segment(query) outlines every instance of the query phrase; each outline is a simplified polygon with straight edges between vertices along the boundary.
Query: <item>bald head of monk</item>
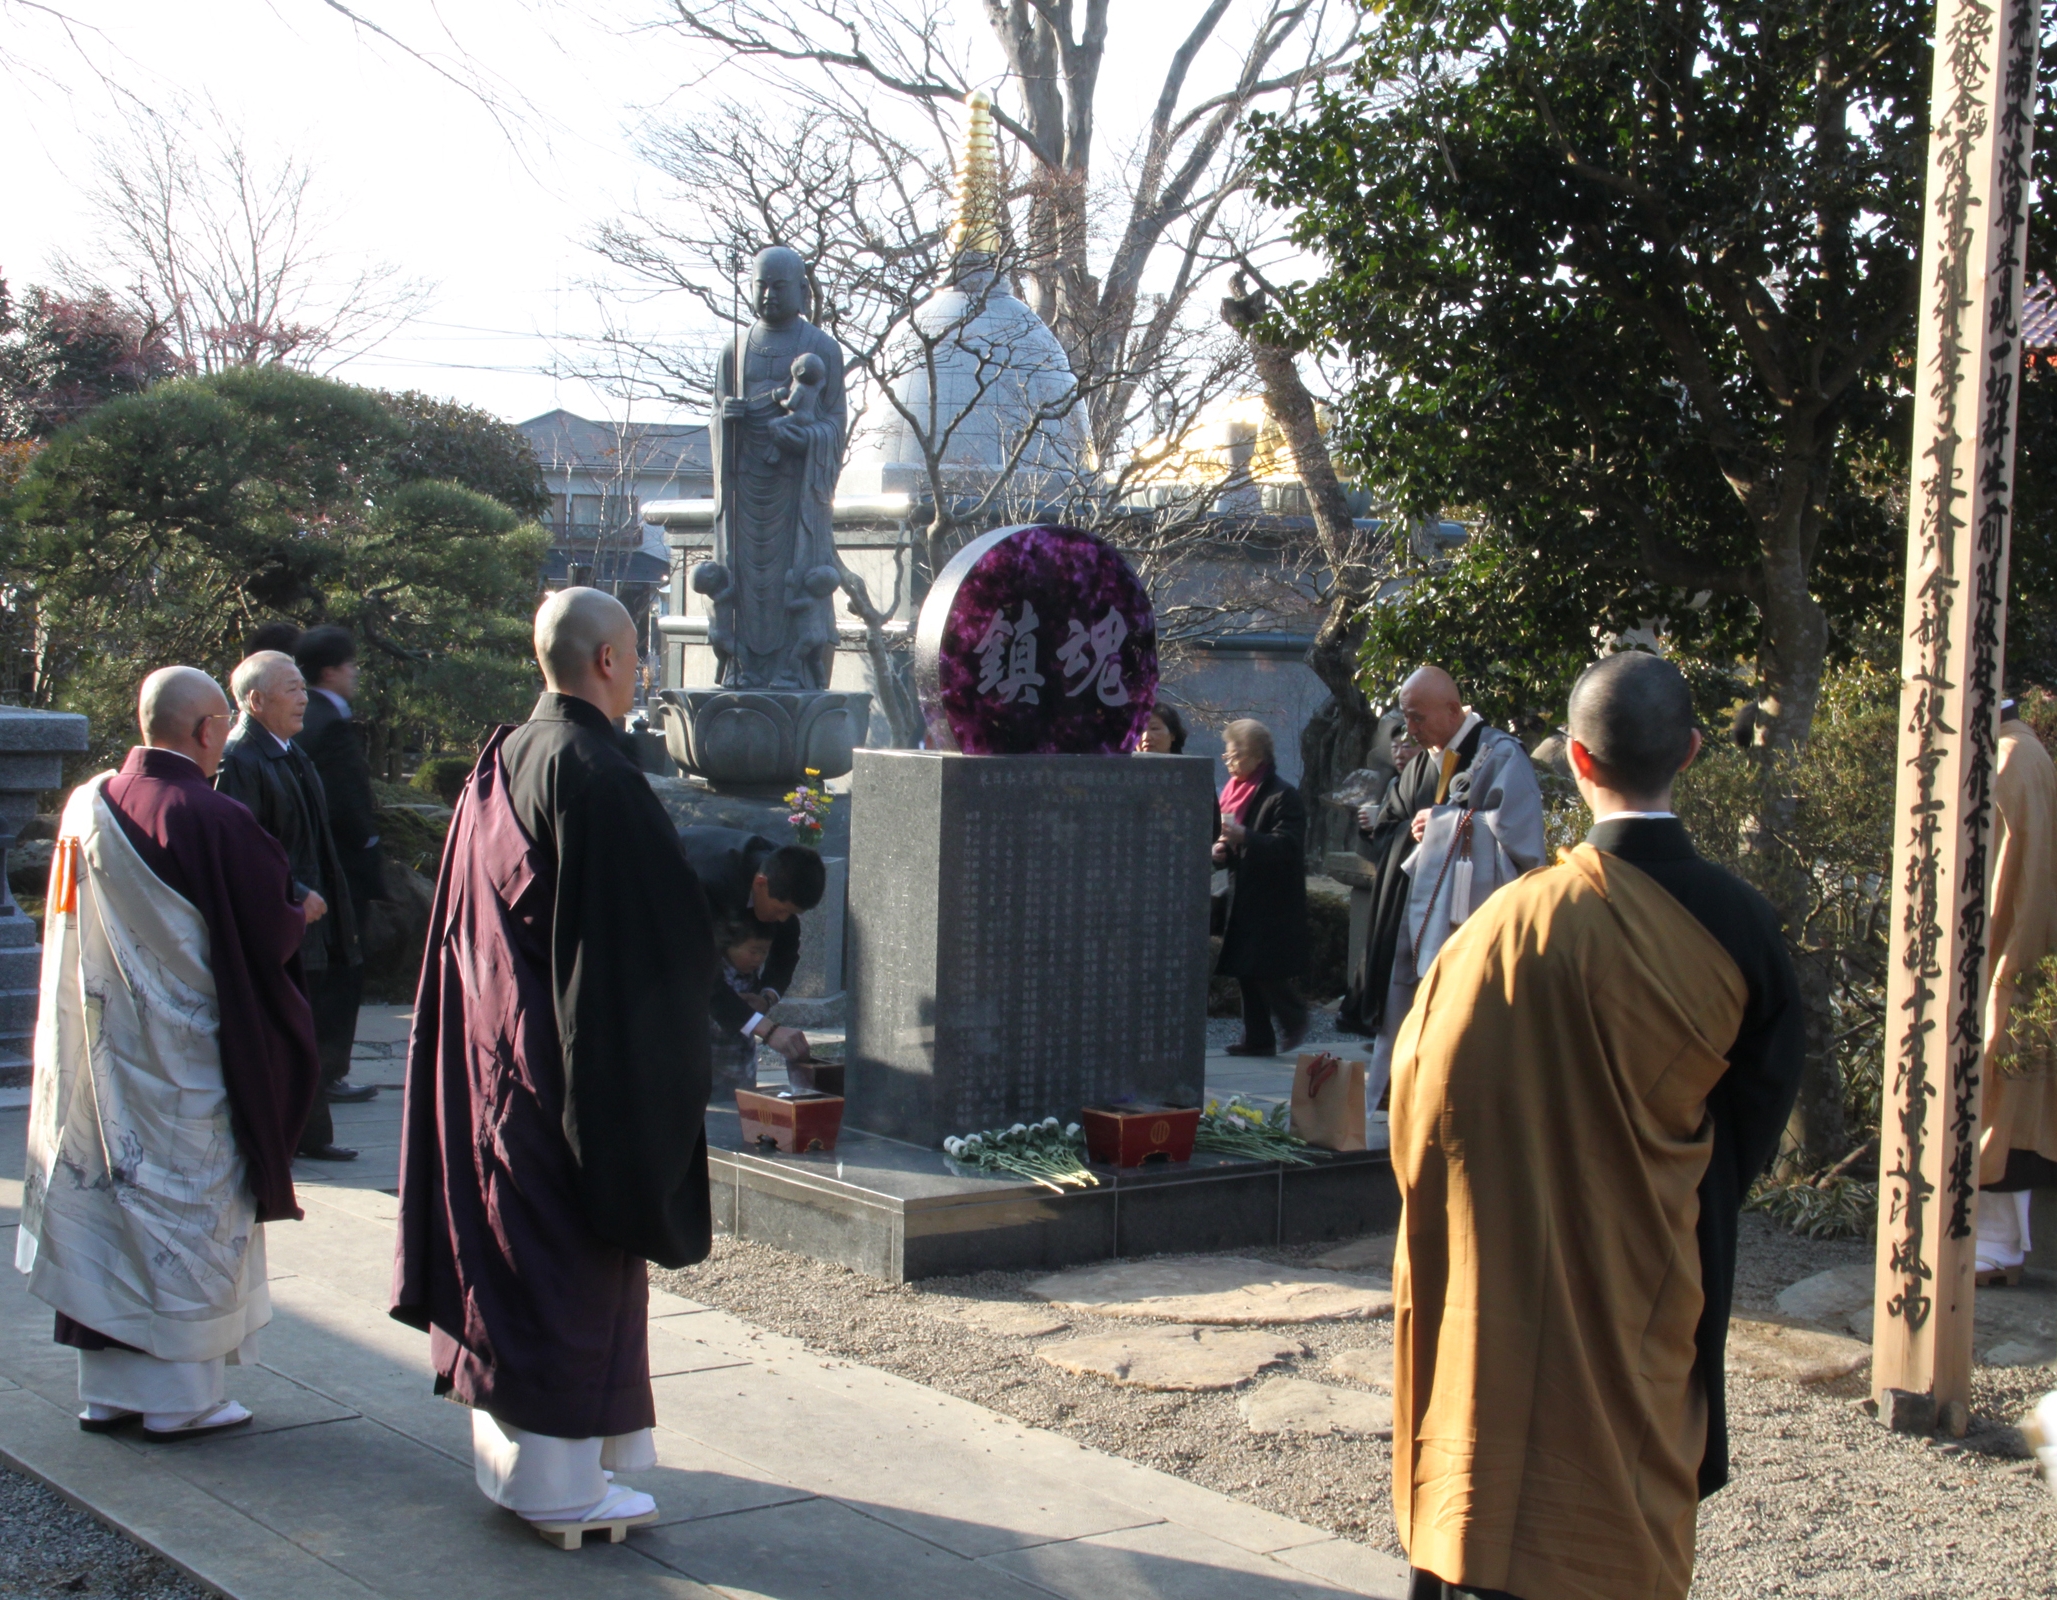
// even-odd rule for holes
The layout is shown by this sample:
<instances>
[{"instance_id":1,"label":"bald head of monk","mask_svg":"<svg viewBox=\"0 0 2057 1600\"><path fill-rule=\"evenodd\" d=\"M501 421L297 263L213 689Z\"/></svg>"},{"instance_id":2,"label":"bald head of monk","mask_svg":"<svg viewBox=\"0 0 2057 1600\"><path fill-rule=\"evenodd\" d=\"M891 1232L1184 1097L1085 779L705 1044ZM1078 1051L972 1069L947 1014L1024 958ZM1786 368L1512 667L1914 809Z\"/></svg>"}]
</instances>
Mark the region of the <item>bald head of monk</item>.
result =
<instances>
[{"instance_id":1,"label":"bald head of monk","mask_svg":"<svg viewBox=\"0 0 2057 1600\"><path fill-rule=\"evenodd\" d=\"M188 666L170 666L151 673L142 683L138 704L138 722L145 746L173 751L191 758L210 779L218 767L234 715L224 691L208 674Z\"/></svg>"},{"instance_id":2,"label":"bald head of monk","mask_svg":"<svg viewBox=\"0 0 2057 1600\"><path fill-rule=\"evenodd\" d=\"M550 593L539 608L534 623L534 651L549 690L584 700L599 708L610 720L619 721L633 708L639 665L634 624L627 610L613 597L595 588L573 587Z\"/></svg>"},{"instance_id":3,"label":"bald head of monk","mask_svg":"<svg viewBox=\"0 0 2057 1600\"><path fill-rule=\"evenodd\" d=\"M1597 817L1616 811L1671 811L1675 776L1693 761L1701 745L1689 686L1676 665L1640 651L1623 651L1604 658L1586 669L1572 688L1568 710L1569 752L1579 788Z\"/></svg>"},{"instance_id":4,"label":"bald head of monk","mask_svg":"<svg viewBox=\"0 0 2057 1600\"><path fill-rule=\"evenodd\" d=\"M1444 749L1463 724L1466 714L1457 685L1447 671L1435 666L1423 666L1410 675L1399 690L1399 704L1410 738L1419 746L1435 750Z\"/></svg>"}]
</instances>

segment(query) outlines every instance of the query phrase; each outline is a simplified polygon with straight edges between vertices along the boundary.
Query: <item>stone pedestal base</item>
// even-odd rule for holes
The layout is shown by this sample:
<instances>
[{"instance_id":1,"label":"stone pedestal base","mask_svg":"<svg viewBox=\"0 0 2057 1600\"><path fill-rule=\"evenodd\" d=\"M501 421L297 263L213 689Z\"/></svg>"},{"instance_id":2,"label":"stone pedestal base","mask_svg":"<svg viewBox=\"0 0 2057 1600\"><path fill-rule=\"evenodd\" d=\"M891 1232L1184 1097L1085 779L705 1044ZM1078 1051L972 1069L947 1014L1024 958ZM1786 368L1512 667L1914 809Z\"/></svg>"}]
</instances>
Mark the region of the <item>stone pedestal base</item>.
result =
<instances>
[{"instance_id":1,"label":"stone pedestal base","mask_svg":"<svg viewBox=\"0 0 2057 1600\"><path fill-rule=\"evenodd\" d=\"M851 997L847 1087L850 1125L929 1147L948 1136L1055 1115L1070 1123L1083 1107L1133 1099L1185 1107L1200 1104L1205 1053L1209 856L1214 801L1209 763L1200 757L996 756L864 750L856 753L846 965Z\"/></svg>"},{"instance_id":2,"label":"stone pedestal base","mask_svg":"<svg viewBox=\"0 0 2057 1600\"><path fill-rule=\"evenodd\" d=\"M679 766L724 791L777 793L799 784L810 769L827 779L850 772L853 753L866 738L870 707L869 693L688 688L660 691L655 711L668 753Z\"/></svg>"}]
</instances>

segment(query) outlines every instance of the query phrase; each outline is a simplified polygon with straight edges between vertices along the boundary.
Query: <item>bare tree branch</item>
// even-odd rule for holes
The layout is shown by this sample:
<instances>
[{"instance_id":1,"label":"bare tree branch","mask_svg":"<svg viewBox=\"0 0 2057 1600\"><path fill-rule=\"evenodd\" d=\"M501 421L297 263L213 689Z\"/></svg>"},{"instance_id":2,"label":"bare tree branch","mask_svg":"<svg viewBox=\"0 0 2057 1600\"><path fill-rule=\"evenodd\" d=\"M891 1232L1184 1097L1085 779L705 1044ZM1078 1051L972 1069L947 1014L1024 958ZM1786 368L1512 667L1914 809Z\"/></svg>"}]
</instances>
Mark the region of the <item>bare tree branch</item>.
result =
<instances>
[{"instance_id":1,"label":"bare tree branch","mask_svg":"<svg viewBox=\"0 0 2057 1600\"><path fill-rule=\"evenodd\" d=\"M419 310L429 291L388 264L341 262L324 241L328 224L316 206L312 164L291 155L268 167L256 161L238 130L217 111L164 113L139 107L128 114L124 134L95 143L87 200L101 227L93 250L57 262L59 279L80 292L103 287L145 319L164 328L183 363L196 372L277 362L324 371L379 344Z\"/></svg>"}]
</instances>

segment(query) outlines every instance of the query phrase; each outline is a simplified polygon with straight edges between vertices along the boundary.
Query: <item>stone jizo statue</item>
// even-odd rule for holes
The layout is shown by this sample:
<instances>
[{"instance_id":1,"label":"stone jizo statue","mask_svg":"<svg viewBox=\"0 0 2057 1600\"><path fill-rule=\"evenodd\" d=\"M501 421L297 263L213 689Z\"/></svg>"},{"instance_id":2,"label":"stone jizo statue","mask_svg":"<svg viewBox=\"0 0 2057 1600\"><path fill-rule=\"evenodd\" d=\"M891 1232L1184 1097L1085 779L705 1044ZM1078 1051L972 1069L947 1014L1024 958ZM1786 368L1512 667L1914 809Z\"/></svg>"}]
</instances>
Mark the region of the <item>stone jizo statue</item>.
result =
<instances>
[{"instance_id":1,"label":"stone jizo statue","mask_svg":"<svg viewBox=\"0 0 2057 1600\"><path fill-rule=\"evenodd\" d=\"M825 690L836 640L833 598L839 580L832 531L832 503L847 425L843 356L835 341L804 318L810 297L803 260L792 250L771 247L754 259L752 300L759 319L727 345L717 365L711 435L717 506L712 560L696 567L691 582L713 605L709 637L725 689Z\"/></svg>"}]
</instances>

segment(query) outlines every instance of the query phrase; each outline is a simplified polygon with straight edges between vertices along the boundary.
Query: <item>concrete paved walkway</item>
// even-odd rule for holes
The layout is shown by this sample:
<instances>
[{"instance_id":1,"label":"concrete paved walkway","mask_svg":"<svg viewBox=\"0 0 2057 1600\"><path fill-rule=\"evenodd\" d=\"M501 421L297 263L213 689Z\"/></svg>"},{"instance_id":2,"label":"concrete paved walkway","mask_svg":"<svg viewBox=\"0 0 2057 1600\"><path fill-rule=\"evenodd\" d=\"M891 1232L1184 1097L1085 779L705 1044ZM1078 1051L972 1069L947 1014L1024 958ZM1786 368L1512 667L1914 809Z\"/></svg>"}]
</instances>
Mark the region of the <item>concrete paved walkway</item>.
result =
<instances>
[{"instance_id":1,"label":"concrete paved walkway","mask_svg":"<svg viewBox=\"0 0 2057 1600\"><path fill-rule=\"evenodd\" d=\"M653 1294L651 1340L660 1466L629 1481L657 1497L662 1521L621 1544L560 1553L482 1499L472 1483L468 1413L432 1396L426 1339L386 1317L395 1209L399 1097L390 1091L366 1106L337 1106L338 1138L364 1150L356 1164L300 1168L305 1221L267 1230L275 1319L262 1337L261 1364L231 1371L230 1391L258 1414L252 1430L170 1446L77 1431L75 1358L50 1342L50 1315L11 1269L25 1111L0 1109L0 1248L0 1455L237 1600L366 1600L372 1596L491 1600L576 1591L593 1598L727 1596L743 1600L1023 1600L1052 1595L1097 1600L1309 1600L1322 1595L1403 1596L1405 1570L1381 1554L874 1369L819 1356L796 1342L672 1295ZM354 1078L398 1085L405 1019L384 1008L366 1014Z\"/></svg>"}]
</instances>

